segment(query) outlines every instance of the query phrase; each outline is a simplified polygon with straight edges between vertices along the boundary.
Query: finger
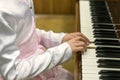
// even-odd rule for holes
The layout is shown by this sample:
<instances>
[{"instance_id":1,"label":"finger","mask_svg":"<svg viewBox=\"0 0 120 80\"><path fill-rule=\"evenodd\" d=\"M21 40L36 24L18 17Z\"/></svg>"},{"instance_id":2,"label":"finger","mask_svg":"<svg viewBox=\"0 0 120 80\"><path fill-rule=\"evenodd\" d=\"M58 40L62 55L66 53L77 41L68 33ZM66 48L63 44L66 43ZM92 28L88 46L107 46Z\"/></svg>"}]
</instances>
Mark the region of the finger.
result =
<instances>
[{"instance_id":1,"label":"finger","mask_svg":"<svg viewBox=\"0 0 120 80\"><path fill-rule=\"evenodd\" d=\"M88 46L87 45L85 42L81 41L77 41L75 44L76 47L84 46Z\"/></svg>"},{"instance_id":2,"label":"finger","mask_svg":"<svg viewBox=\"0 0 120 80\"><path fill-rule=\"evenodd\" d=\"M78 45L75 47L83 47L84 48L84 52L88 51L87 50L87 44L86 46L84 42L83 44Z\"/></svg>"},{"instance_id":3,"label":"finger","mask_svg":"<svg viewBox=\"0 0 120 80\"><path fill-rule=\"evenodd\" d=\"M89 45L90 42L88 38L83 34L79 32L74 32L76 33L71 33L71 37L73 38L80 37L82 38L80 39L84 41Z\"/></svg>"},{"instance_id":4,"label":"finger","mask_svg":"<svg viewBox=\"0 0 120 80\"><path fill-rule=\"evenodd\" d=\"M74 38L78 36L77 33L72 33L69 35L73 38Z\"/></svg>"},{"instance_id":5,"label":"finger","mask_svg":"<svg viewBox=\"0 0 120 80\"><path fill-rule=\"evenodd\" d=\"M89 43L87 40L82 37L78 36L80 37L76 37L75 39L76 43L84 42L84 43L88 45Z\"/></svg>"},{"instance_id":6,"label":"finger","mask_svg":"<svg viewBox=\"0 0 120 80\"><path fill-rule=\"evenodd\" d=\"M76 50L77 52L81 52L83 54L84 53L86 49L83 47L77 47Z\"/></svg>"},{"instance_id":7,"label":"finger","mask_svg":"<svg viewBox=\"0 0 120 80\"><path fill-rule=\"evenodd\" d=\"M79 32L77 32L76 35L79 36L80 36L87 40L87 42L90 42L90 40L83 34Z\"/></svg>"}]
</instances>

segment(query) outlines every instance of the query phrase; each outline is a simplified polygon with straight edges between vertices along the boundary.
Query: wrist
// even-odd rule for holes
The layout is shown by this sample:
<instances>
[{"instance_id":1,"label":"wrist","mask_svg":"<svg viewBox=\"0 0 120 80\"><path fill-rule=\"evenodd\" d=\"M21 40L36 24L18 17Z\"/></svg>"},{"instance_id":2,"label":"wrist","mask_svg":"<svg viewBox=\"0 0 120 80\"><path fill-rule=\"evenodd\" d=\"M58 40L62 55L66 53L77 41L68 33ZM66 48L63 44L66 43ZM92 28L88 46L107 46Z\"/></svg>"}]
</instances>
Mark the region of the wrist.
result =
<instances>
[{"instance_id":1,"label":"wrist","mask_svg":"<svg viewBox=\"0 0 120 80\"><path fill-rule=\"evenodd\" d=\"M63 38L62 40L62 44L63 43L67 41L66 36L69 34L67 33L66 33Z\"/></svg>"}]
</instances>

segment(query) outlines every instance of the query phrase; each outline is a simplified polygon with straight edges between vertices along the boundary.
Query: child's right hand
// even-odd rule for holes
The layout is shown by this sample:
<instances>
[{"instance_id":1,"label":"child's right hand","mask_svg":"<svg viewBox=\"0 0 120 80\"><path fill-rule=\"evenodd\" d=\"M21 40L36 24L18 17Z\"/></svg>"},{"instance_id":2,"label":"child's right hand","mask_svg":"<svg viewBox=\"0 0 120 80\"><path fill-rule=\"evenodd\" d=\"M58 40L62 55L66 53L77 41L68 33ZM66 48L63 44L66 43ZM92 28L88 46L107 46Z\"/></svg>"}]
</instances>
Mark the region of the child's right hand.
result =
<instances>
[{"instance_id":1,"label":"child's right hand","mask_svg":"<svg viewBox=\"0 0 120 80\"><path fill-rule=\"evenodd\" d=\"M88 39L87 39L83 37L78 37L80 36L76 37L68 41L67 41L70 46L72 50L72 52L79 52L79 51L83 53L87 50L87 46L90 45L87 43L89 43Z\"/></svg>"}]
</instances>

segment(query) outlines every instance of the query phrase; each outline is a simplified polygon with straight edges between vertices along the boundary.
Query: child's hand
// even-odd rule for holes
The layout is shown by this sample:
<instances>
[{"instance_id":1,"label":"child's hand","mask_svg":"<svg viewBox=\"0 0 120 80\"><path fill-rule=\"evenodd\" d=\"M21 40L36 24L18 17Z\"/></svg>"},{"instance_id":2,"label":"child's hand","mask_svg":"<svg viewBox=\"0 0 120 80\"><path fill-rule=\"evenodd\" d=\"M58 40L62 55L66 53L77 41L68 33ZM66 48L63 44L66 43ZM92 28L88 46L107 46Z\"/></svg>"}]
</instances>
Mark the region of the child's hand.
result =
<instances>
[{"instance_id":1,"label":"child's hand","mask_svg":"<svg viewBox=\"0 0 120 80\"><path fill-rule=\"evenodd\" d=\"M79 51L84 53L87 49L87 47L89 44L89 40L82 36L75 36L77 37L70 39L72 40L67 41L70 46L72 50L72 52L79 52Z\"/></svg>"},{"instance_id":2,"label":"child's hand","mask_svg":"<svg viewBox=\"0 0 120 80\"><path fill-rule=\"evenodd\" d=\"M79 32L74 32L76 33L70 33L65 35L62 41L62 42L66 42L70 40L71 39L78 37L82 38L80 39L85 39L83 40L89 44L90 41L89 40L86 36Z\"/></svg>"}]
</instances>

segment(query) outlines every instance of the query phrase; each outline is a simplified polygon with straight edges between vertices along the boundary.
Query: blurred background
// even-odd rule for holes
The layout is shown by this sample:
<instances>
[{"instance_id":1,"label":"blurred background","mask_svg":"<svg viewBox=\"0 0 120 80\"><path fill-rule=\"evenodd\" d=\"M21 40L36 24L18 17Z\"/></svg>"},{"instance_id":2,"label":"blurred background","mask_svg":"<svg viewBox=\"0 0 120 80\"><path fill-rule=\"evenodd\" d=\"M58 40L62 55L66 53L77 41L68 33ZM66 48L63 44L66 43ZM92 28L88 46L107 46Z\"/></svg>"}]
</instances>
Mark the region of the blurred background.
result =
<instances>
[{"instance_id":1,"label":"blurred background","mask_svg":"<svg viewBox=\"0 0 120 80\"><path fill-rule=\"evenodd\" d=\"M63 32L68 33L75 32L75 0L33 0L34 2L35 12L36 24L37 28L43 29L47 31L49 30L53 30L55 32ZM73 57L68 61L64 63L63 62L63 67L67 69L71 72L73 73L74 71L74 54Z\"/></svg>"}]
</instances>

